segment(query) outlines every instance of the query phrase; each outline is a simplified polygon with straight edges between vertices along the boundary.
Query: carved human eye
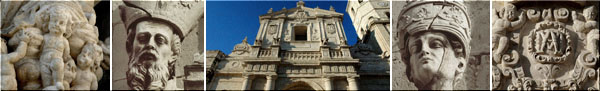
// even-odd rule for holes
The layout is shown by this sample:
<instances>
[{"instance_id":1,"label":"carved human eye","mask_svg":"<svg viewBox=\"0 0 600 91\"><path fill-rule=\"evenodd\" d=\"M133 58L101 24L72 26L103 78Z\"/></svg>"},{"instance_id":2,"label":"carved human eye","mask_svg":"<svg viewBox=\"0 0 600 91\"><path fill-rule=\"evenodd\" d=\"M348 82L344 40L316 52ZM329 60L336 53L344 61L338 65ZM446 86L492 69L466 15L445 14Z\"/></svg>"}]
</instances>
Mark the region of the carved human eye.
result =
<instances>
[{"instance_id":1,"label":"carved human eye","mask_svg":"<svg viewBox=\"0 0 600 91\"><path fill-rule=\"evenodd\" d=\"M419 52L421 50L421 46L419 45L421 45L418 41L417 43L409 46L409 49L410 53L414 53L412 54Z\"/></svg>"},{"instance_id":2,"label":"carved human eye","mask_svg":"<svg viewBox=\"0 0 600 91\"><path fill-rule=\"evenodd\" d=\"M443 42L442 44L441 40L436 39L436 40L431 41L429 45L431 48L439 48L444 47Z\"/></svg>"},{"instance_id":3,"label":"carved human eye","mask_svg":"<svg viewBox=\"0 0 600 91\"><path fill-rule=\"evenodd\" d=\"M149 39L149 34L145 33L140 33L142 34L138 34L136 40L137 38L138 42L140 42L142 44L147 44Z\"/></svg>"},{"instance_id":4,"label":"carved human eye","mask_svg":"<svg viewBox=\"0 0 600 91\"><path fill-rule=\"evenodd\" d=\"M157 36L156 34L155 41L157 44L158 45L168 44L167 43L166 37L159 34Z\"/></svg>"}]
</instances>

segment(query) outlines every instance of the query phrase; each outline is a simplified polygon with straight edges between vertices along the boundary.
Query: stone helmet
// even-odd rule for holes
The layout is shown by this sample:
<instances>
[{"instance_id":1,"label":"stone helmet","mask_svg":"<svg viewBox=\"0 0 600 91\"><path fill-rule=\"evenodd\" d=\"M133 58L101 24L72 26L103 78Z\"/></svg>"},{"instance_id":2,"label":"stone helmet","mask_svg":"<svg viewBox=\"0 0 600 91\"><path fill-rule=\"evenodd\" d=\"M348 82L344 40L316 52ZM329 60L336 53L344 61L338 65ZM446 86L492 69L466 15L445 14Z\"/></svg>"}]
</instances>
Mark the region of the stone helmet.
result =
<instances>
[{"instance_id":1,"label":"stone helmet","mask_svg":"<svg viewBox=\"0 0 600 91\"><path fill-rule=\"evenodd\" d=\"M133 38L130 34L135 34L135 27L139 22L147 20L155 20L164 22L168 24L173 29L173 33L179 37L179 42L183 41L183 40L191 31L197 27L200 23L199 19L203 18L203 11L204 9L202 1L157 1L153 2L145 1L123 1L124 5L119 6L121 19L127 31L128 39ZM125 45L133 45L130 41ZM130 46L127 46L127 50L130 51Z\"/></svg>"},{"instance_id":2,"label":"stone helmet","mask_svg":"<svg viewBox=\"0 0 600 91\"><path fill-rule=\"evenodd\" d=\"M408 40L409 36L420 33L425 32L439 32L443 33L447 38L448 36L449 41L454 41L449 44L453 47L456 56L465 57L463 58L468 59L469 53L470 48L469 43L471 39L470 28L470 22L467 11L465 6L462 2L452 1L409 1L405 7L401 10L398 22L397 28L398 28L396 36L397 36L399 48L402 55L401 57L403 62L409 66L409 55ZM408 68L407 70L407 74L410 75Z\"/></svg>"}]
</instances>

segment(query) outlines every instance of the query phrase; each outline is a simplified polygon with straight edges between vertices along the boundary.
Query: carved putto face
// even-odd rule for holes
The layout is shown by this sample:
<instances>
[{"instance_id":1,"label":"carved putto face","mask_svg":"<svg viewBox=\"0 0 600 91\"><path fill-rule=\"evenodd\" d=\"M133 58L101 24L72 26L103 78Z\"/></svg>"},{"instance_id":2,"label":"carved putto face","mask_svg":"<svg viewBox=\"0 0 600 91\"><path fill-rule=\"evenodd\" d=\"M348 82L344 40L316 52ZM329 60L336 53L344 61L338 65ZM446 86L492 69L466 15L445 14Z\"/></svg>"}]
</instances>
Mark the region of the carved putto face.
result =
<instances>
[{"instance_id":1,"label":"carved putto face","mask_svg":"<svg viewBox=\"0 0 600 91\"><path fill-rule=\"evenodd\" d=\"M67 24L70 17L70 15L64 13L68 13L67 9L64 7L57 7L59 6L55 7L49 11L50 13L50 20L48 25L48 29L51 33L60 34L64 33L66 30Z\"/></svg>"},{"instance_id":2,"label":"carved putto face","mask_svg":"<svg viewBox=\"0 0 600 91\"><path fill-rule=\"evenodd\" d=\"M517 10L516 11L516 6L509 4L505 6L503 12L504 12L503 15L504 18L510 20L514 20L516 18L515 15L516 17L515 13Z\"/></svg>"},{"instance_id":3,"label":"carved putto face","mask_svg":"<svg viewBox=\"0 0 600 91\"><path fill-rule=\"evenodd\" d=\"M80 54L79 54L77 58L78 58L77 66L79 66L79 68L88 68L94 66L98 66L93 64L95 64L95 62L102 60L102 49L98 46L94 44L89 44L85 46L84 47Z\"/></svg>"},{"instance_id":4,"label":"carved putto face","mask_svg":"<svg viewBox=\"0 0 600 91\"><path fill-rule=\"evenodd\" d=\"M595 19L597 15L598 11L597 7L593 6L588 6L590 7L586 7L583 12L584 16L586 20L595 20Z\"/></svg>"},{"instance_id":5,"label":"carved putto face","mask_svg":"<svg viewBox=\"0 0 600 91\"><path fill-rule=\"evenodd\" d=\"M434 76L438 71L444 56L448 43L444 34L437 32L425 32L418 36L413 36L409 37L408 42L409 40L408 47L409 53L411 54L409 58L413 81L418 85L424 85L430 83Z\"/></svg>"},{"instance_id":6,"label":"carved putto face","mask_svg":"<svg viewBox=\"0 0 600 91\"><path fill-rule=\"evenodd\" d=\"M170 75L170 70L175 70L171 68L171 64L174 60L176 56L176 52L172 50L174 41L179 41L174 34L171 27L161 22L151 21L142 21L137 24L135 34L133 40L133 52L131 52L129 60L129 70L127 73L128 82L131 88L136 90L155 89L163 89Z\"/></svg>"}]
</instances>

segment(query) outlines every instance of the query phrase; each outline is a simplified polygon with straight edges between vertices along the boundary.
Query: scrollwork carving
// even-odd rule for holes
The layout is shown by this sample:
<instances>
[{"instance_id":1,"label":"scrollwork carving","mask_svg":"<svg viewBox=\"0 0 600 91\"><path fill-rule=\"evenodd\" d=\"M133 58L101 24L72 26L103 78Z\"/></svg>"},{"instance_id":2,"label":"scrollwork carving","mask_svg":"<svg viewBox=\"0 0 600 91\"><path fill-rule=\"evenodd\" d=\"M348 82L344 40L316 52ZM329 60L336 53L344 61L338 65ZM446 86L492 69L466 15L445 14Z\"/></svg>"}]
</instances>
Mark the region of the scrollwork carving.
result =
<instances>
[{"instance_id":1,"label":"scrollwork carving","mask_svg":"<svg viewBox=\"0 0 600 91\"><path fill-rule=\"evenodd\" d=\"M505 2L509 6L513 4L517 5L524 10L514 13L526 13L527 21L515 26L522 26L521 28L517 28L519 32L513 32L503 33L494 31L494 56L500 56L492 58L495 63L493 67L493 89L524 90L572 90L595 89L600 84L595 80L598 80L598 65L597 41L597 33L590 33L598 30L596 20L596 4L577 4L581 7L561 6L563 5L553 6L544 4L540 5L529 5L533 2ZM506 45L510 46L514 46L515 48L506 47L503 51L500 46L505 43L497 40L507 36L513 36L513 40ZM495 20L494 25L492 29L502 30L501 25L497 25ZM505 51L509 51L512 53L504 54ZM544 6L544 8L539 8L536 6ZM506 8L506 6L497 8ZM524 71L524 68L530 69ZM512 41L517 42L512 44Z\"/></svg>"}]
</instances>

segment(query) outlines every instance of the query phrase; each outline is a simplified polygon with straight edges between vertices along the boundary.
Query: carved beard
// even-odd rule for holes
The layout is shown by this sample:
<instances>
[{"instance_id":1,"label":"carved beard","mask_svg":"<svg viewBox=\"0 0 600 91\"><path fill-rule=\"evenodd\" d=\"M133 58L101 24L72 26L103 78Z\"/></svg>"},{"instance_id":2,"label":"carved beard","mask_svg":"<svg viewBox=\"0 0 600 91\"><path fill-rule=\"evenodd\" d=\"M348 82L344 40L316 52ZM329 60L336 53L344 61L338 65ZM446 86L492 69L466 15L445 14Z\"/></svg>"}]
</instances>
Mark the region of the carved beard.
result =
<instances>
[{"instance_id":1,"label":"carved beard","mask_svg":"<svg viewBox=\"0 0 600 91\"><path fill-rule=\"evenodd\" d=\"M139 57L136 57L130 60L129 69L127 72L127 79L129 87L134 90L144 90L155 89L153 90L160 89L164 89L169 78L170 74L169 69L169 65L165 62L164 63L158 62L152 62L149 66L139 65ZM164 61L165 60L158 60L160 61Z\"/></svg>"}]
</instances>

